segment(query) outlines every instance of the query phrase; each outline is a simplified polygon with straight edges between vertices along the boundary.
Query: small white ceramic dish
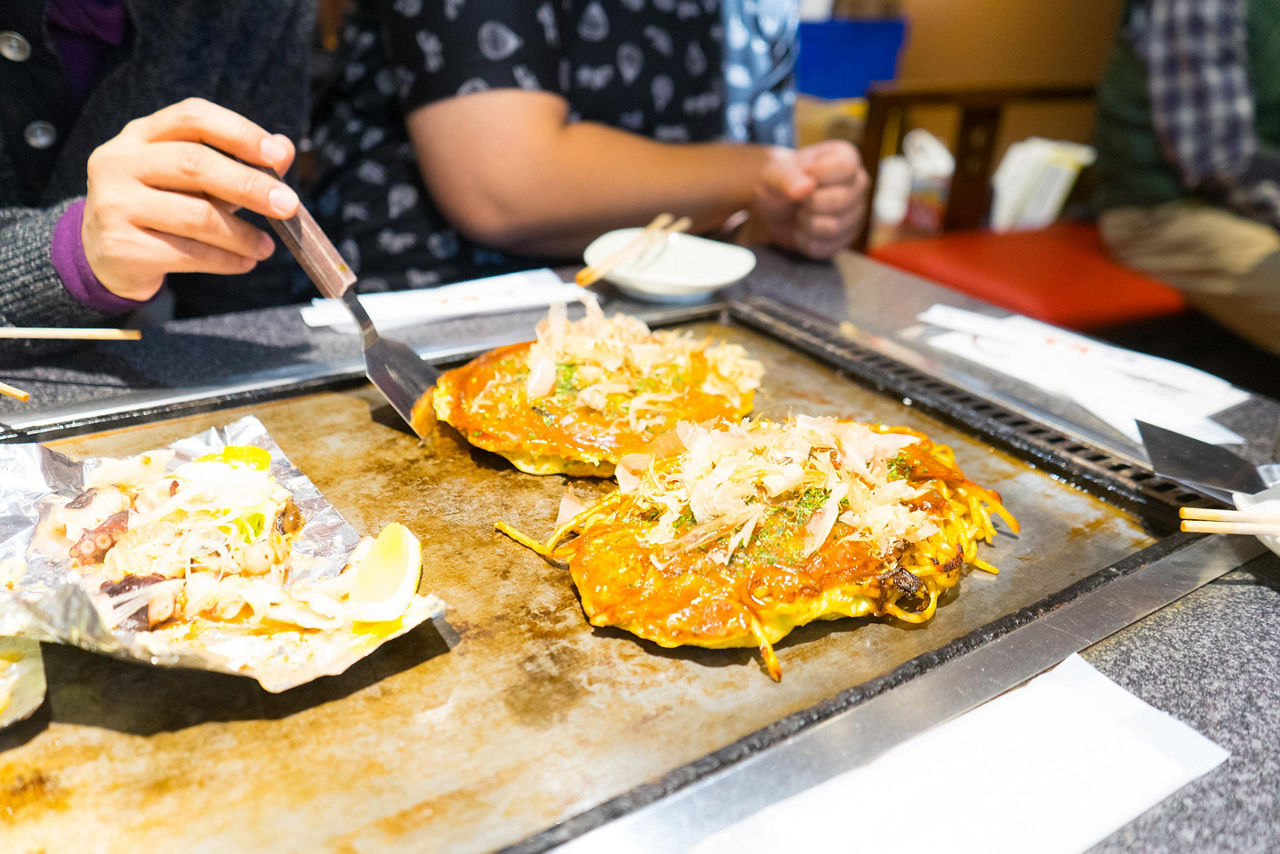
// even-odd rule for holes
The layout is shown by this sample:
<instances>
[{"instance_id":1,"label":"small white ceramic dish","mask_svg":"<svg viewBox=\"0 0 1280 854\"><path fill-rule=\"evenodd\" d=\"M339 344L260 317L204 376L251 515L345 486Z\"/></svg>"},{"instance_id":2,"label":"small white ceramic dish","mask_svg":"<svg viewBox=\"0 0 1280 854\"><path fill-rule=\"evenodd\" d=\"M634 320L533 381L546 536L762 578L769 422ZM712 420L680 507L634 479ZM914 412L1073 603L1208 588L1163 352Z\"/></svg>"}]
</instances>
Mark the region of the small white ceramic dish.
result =
<instances>
[{"instance_id":1,"label":"small white ceramic dish","mask_svg":"<svg viewBox=\"0 0 1280 854\"><path fill-rule=\"evenodd\" d=\"M677 232L659 240L636 256L607 274L605 278L630 297L651 302L690 303L706 299L715 291L739 281L755 267L756 259L752 250L743 247ZM584 259L588 266L599 263L639 234L641 228L626 228L608 232L595 239L585 250Z\"/></svg>"}]
</instances>

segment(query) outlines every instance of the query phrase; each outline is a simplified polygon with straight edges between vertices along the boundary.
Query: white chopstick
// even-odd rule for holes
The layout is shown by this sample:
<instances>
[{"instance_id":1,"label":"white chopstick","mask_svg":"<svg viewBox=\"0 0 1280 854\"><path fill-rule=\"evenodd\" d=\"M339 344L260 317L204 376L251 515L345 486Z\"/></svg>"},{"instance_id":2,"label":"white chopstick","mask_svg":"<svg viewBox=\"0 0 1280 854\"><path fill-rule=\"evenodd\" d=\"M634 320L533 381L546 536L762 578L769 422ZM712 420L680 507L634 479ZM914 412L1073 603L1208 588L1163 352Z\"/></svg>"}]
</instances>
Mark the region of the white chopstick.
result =
<instances>
[{"instance_id":1,"label":"white chopstick","mask_svg":"<svg viewBox=\"0 0 1280 854\"><path fill-rule=\"evenodd\" d=\"M589 265L580 270L575 276L576 283L584 288L590 286L655 242L671 234L687 231L693 221L687 216L674 221L671 213L662 213L653 219L639 234L595 265Z\"/></svg>"},{"instance_id":2,"label":"white chopstick","mask_svg":"<svg viewBox=\"0 0 1280 854\"><path fill-rule=\"evenodd\" d=\"M141 338L141 332L135 329L93 328L25 327L0 327L0 339L74 339L97 340L137 340Z\"/></svg>"},{"instance_id":3,"label":"white chopstick","mask_svg":"<svg viewBox=\"0 0 1280 854\"><path fill-rule=\"evenodd\" d=\"M1208 533L1247 534L1253 535L1280 534L1280 513L1272 513L1185 507L1180 509L1181 530L1185 532Z\"/></svg>"},{"instance_id":4,"label":"white chopstick","mask_svg":"<svg viewBox=\"0 0 1280 854\"><path fill-rule=\"evenodd\" d=\"M12 397L24 402L28 401L31 398L29 392L2 382L0 382L0 395L4 395Z\"/></svg>"}]
</instances>

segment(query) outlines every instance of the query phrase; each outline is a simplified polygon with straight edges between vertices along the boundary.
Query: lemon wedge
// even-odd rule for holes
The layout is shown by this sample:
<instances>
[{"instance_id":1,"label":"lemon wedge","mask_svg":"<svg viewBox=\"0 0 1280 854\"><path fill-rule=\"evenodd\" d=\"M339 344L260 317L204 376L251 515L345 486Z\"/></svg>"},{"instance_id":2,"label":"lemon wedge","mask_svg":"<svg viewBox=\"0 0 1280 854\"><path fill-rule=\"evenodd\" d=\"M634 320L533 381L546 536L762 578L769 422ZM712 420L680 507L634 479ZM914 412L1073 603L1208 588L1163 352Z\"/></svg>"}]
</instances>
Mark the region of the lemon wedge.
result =
<instances>
[{"instance_id":1,"label":"lemon wedge","mask_svg":"<svg viewBox=\"0 0 1280 854\"><path fill-rule=\"evenodd\" d=\"M390 523L380 532L362 558L357 558L350 571L354 573L346 605L346 614L351 620L361 622L378 622L394 620L403 615L410 605L419 585L421 574L421 547L417 537L402 524Z\"/></svg>"}]
</instances>

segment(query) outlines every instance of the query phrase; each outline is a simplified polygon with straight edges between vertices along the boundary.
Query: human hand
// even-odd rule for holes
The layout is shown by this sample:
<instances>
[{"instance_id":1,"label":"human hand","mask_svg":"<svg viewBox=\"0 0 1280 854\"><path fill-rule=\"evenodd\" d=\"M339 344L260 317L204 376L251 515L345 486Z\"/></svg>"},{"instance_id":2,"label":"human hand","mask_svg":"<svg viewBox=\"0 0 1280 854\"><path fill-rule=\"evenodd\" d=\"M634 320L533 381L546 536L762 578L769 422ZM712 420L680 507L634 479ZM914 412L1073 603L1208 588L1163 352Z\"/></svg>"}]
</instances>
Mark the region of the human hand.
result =
<instances>
[{"instance_id":1,"label":"human hand","mask_svg":"<svg viewBox=\"0 0 1280 854\"><path fill-rule=\"evenodd\" d=\"M856 149L844 140L828 140L796 150L776 148L756 180L746 235L748 241L767 242L815 258L828 258L849 245L865 224L869 180Z\"/></svg>"},{"instance_id":2,"label":"human hand","mask_svg":"<svg viewBox=\"0 0 1280 854\"><path fill-rule=\"evenodd\" d=\"M110 292L129 299L147 300L161 288L166 274L176 272L244 274L273 252L272 238L234 214L241 207L276 219L292 216L300 206L297 195L287 185L249 164L261 164L283 174L294 160L294 146L285 136L273 135L239 114L199 98L190 98L128 123L118 135L95 149L87 163L88 189L81 235L86 258L95 275Z\"/></svg>"}]
</instances>

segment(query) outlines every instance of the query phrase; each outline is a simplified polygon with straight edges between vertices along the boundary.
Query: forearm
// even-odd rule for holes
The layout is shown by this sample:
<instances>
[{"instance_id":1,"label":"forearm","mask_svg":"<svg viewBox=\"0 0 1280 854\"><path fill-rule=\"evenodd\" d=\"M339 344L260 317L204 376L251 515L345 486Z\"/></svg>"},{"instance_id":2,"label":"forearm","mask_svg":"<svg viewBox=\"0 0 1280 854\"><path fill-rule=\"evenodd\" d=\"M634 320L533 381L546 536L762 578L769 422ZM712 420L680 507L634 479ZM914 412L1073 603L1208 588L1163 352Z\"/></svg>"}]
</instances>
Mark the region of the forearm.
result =
<instances>
[{"instance_id":1,"label":"forearm","mask_svg":"<svg viewBox=\"0 0 1280 854\"><path fill-rule=\"evenodd\" d=\"M597 124L583 123L566 126L550 158L540 166L530 163L517 180L515 193L506 194L507 249L537 254L578 254L596 236L614 228L644 224L664 210L693 219L692 232L705 233L720 228L730 216L748 206L752 198L752 184L769 156L768 147L727 143L671 144L657 142Z\"/></svg>"},{"instance_id":2,"label":"forearm","mask_svg":"<svg viewBox=\"0 0 1280 854\"><path fill-rule=\"evenodd\" d=\"M466 147L466 152L421 145L414 143L427 185L444 214L469 237L507 251L562 257L579 254L592 238L612 228L642 224L663 210L693 218L693 231L710 232L751 202L754 181L771 155L769 147L734 144L667 144L598 124L583 122L525 134L514 133Z\"/></svg>"}]
</instances>

